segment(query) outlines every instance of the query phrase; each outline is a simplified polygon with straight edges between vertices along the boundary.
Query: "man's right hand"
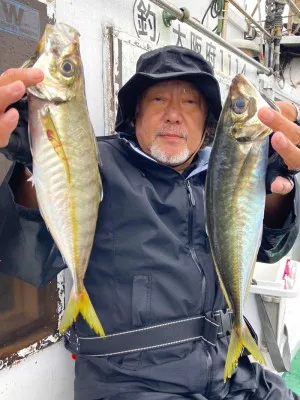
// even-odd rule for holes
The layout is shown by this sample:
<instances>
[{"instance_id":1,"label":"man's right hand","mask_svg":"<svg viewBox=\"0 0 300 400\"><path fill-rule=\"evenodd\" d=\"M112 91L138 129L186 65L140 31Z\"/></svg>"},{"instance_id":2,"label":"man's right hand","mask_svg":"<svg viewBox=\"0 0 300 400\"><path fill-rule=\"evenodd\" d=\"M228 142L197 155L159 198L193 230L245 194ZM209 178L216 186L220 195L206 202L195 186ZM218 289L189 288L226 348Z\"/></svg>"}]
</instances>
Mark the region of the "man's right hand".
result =
<instances>
[{"instance_id":1,"label":"man's right hand","mask_svg":"<svg viewBox=\"0 0 300 400\"><path fill-rule=\"evenodd\" d=\"M0 153L3 153L8 159L19 162L18 167L15 172L11 183L16 203L29 208L38 208L38 205L35 191L28 179L28 170L21 165L29 166L31 156L29 147L27 131L27 104L25 103L26 110L25 115L22 115L19 123L19 113L12 105L20 100L24 95L27 87L34 86L43 80L44 76L42 71L38 69L29 68L27 69L10 69L0 76Z\"/></svg>"},{"instance_id":2,"label":"man's right hand","mask_svg":"<svg viewBox=\"0 0 300 400\"><path fill-rule=\"evenodd\" d=\"M34 86L43 80L44 76L42 70L31 68L26 69L10 69L4 72L0 77L0 147L6 147L8 143L11 134L18 124L19 114L16 109L12 108L5 112L6 109L12 104L20 100L24 95L27 87Z\"/></svg>"}]
</instances>

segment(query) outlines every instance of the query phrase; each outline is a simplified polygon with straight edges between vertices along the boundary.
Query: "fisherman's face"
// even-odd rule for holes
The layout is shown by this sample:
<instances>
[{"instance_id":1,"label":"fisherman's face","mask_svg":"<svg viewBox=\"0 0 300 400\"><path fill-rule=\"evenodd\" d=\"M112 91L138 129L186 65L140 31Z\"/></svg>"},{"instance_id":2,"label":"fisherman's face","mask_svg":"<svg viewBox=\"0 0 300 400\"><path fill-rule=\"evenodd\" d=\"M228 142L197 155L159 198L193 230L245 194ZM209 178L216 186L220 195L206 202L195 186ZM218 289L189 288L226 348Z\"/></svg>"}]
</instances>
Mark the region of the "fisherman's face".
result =
<instances>
[{"instance_id":1,"label":"fisherman's face","mask_svg":"<svg viewBox=\"0 0 300 400\"><path fill-rule=\"evenodd\" d=\"M173 80L162 82L154 85L145 91L140 101L137 112L136 119L136 136L141 149L162 164L168 165L181 172L191 163L195 155L203 143L204 137L204 129L207 112L207 104L205 98L199 92L193 84L182 80Z\"/></svg>"}]
</instances>

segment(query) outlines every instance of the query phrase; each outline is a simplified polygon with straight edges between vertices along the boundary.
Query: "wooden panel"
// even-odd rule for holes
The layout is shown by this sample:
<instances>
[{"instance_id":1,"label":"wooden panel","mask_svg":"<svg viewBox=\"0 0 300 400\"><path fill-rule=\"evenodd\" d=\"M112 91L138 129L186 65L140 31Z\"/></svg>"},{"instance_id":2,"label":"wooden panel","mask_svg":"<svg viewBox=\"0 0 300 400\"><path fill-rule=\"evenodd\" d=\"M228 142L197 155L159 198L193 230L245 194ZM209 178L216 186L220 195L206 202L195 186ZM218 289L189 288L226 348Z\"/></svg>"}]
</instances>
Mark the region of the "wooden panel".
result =
<instances>
[{"instance_id":1,"label":"wooden panel","mask_svg":"<svg viewBox=\"0 0 300 400\"><path fill-rule=\"evenodd\" d=\"M0 311L0 359L18 351L19 350L33 343L57 332L57 324L58 320L57 309L58 296L57 289L57 283L55 279L42 289L37 289L30 285L16 278L4 276L0 272L0 281L5 284L0 287L0 301L7 304L4 310ZM2 300L6 297L7 301ZM10 285L6 284L10 281Z\"/></svg>"}]
</instances>

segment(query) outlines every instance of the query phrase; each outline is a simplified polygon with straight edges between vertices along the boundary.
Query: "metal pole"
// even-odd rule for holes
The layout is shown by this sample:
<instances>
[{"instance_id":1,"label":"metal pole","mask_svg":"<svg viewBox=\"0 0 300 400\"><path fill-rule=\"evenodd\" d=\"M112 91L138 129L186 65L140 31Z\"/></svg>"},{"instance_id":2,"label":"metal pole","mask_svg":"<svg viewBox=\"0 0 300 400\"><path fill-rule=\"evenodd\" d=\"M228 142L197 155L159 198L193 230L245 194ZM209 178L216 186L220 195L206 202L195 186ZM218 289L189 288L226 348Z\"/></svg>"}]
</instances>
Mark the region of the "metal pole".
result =
<instances>
[{"instance_id":1,"label":"metal pole","mask_svg":"<svg viewBox=\"0 0 300 400\"><path fill-rule=\"evenodd\" d=\"M300 10L295 3L291 0L287 0L287 2L289 5L291 10L300 18Z\"/></svg>"},{"instance_id":2,"label":"metal pole","mask_svg":"<svg viewBox=\"0 0 300 400\"><path fill-rule=\"evenodd\" d=\"M261 0L257 0L257 2L251 14L252 18L253 17L258 7L260 6Z\"/></svg>"},{"instance_id":3,"label":"metal pole","mask_svg":"<svg viewBox=\"0 0 300 400\"><path fill-rule=\"evenodd\" d=\"M288 16L287 29L289 36L292 32L292 17L293 13L291 8L289 5L289 12Z\"/></svg>"},{"instance_id":4,"label":"metal pole","mask_svg":"<svg viewBox=\"0 0 300 400\"><path fill-rule=\"evenodd\" d=\"M269 32L267 31L250 15L241 7L237 4L235 0L229 0L230 3L235 7L248 19L262 32L268 37L271 38L271 36Z\"/></svg>"},{"instance_id":5,"label":"metal pole","mask_svg":"<svg viewBox=\"0 0 300 400\"><path fill-rule=\"evenodd\" d=\"M225 40L226 40L227 34L228 15L228 8L229 4L228 0L225 0L224 4L223 17L223 25L221 37Z\"/></svg>"},{"instance_id":6,"label":"metal pole","mask_svg":"<svg viewBox=\"0 0 300 400\"><path fill-rule=\"evenodd\" d=\"M183 11L172 4L167 0L150 0L150 1L178 19L179 21L187 23L188 25L207 36L228 50L234 53L257 68L258 71L267 75L271 75L273 71L269 68L267 68L240 50L206 28L195 20L189 16L187 16L187 10Z\"/></svg>"},{"instance_id":7,"label":"metal pole","mask_svg":"<svg viewBox=\"0 0 300 400\"><path fill-rule=\"evenodd\" d=\"M260 35L260 61L263 62L264 62L264 48L263 43L264 45L263 35ZM257 2L257 6L259 18L259 23L261 26L261 0L258 0ZM252 16L254 15L255 11L255 9L252 14Z\"/></svg>"}]
</instances>

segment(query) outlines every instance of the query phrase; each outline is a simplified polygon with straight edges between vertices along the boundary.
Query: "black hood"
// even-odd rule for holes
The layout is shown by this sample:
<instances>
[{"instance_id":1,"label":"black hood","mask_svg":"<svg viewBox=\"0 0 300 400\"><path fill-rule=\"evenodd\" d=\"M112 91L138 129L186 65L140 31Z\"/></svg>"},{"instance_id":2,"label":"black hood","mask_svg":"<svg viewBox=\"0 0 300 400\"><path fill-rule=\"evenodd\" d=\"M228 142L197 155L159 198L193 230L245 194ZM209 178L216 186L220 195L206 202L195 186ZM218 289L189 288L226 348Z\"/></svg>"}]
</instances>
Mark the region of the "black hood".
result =
<instances>
[{"instance_id":1,"label":"black hood","mask_svg":"<svg viewBox=\"0 0 300 400\"><path fill-rule=\"evenodd\" d=\"M116 131L132 133L132 129L130 124L134 119L137 102L142 93L149 87L162 81L174 79L180 79L188 81L194 84L205 97L208 103L210 114L210 119L218 120L222 109L220 90L218 82L214 76L214 72L210 64L199 54L189 49L177 46L166 46L146 53L142 54L137 63L136 72L120 90L118 94L118 112L116 122Z\"/></svg>"}]
</instances>

